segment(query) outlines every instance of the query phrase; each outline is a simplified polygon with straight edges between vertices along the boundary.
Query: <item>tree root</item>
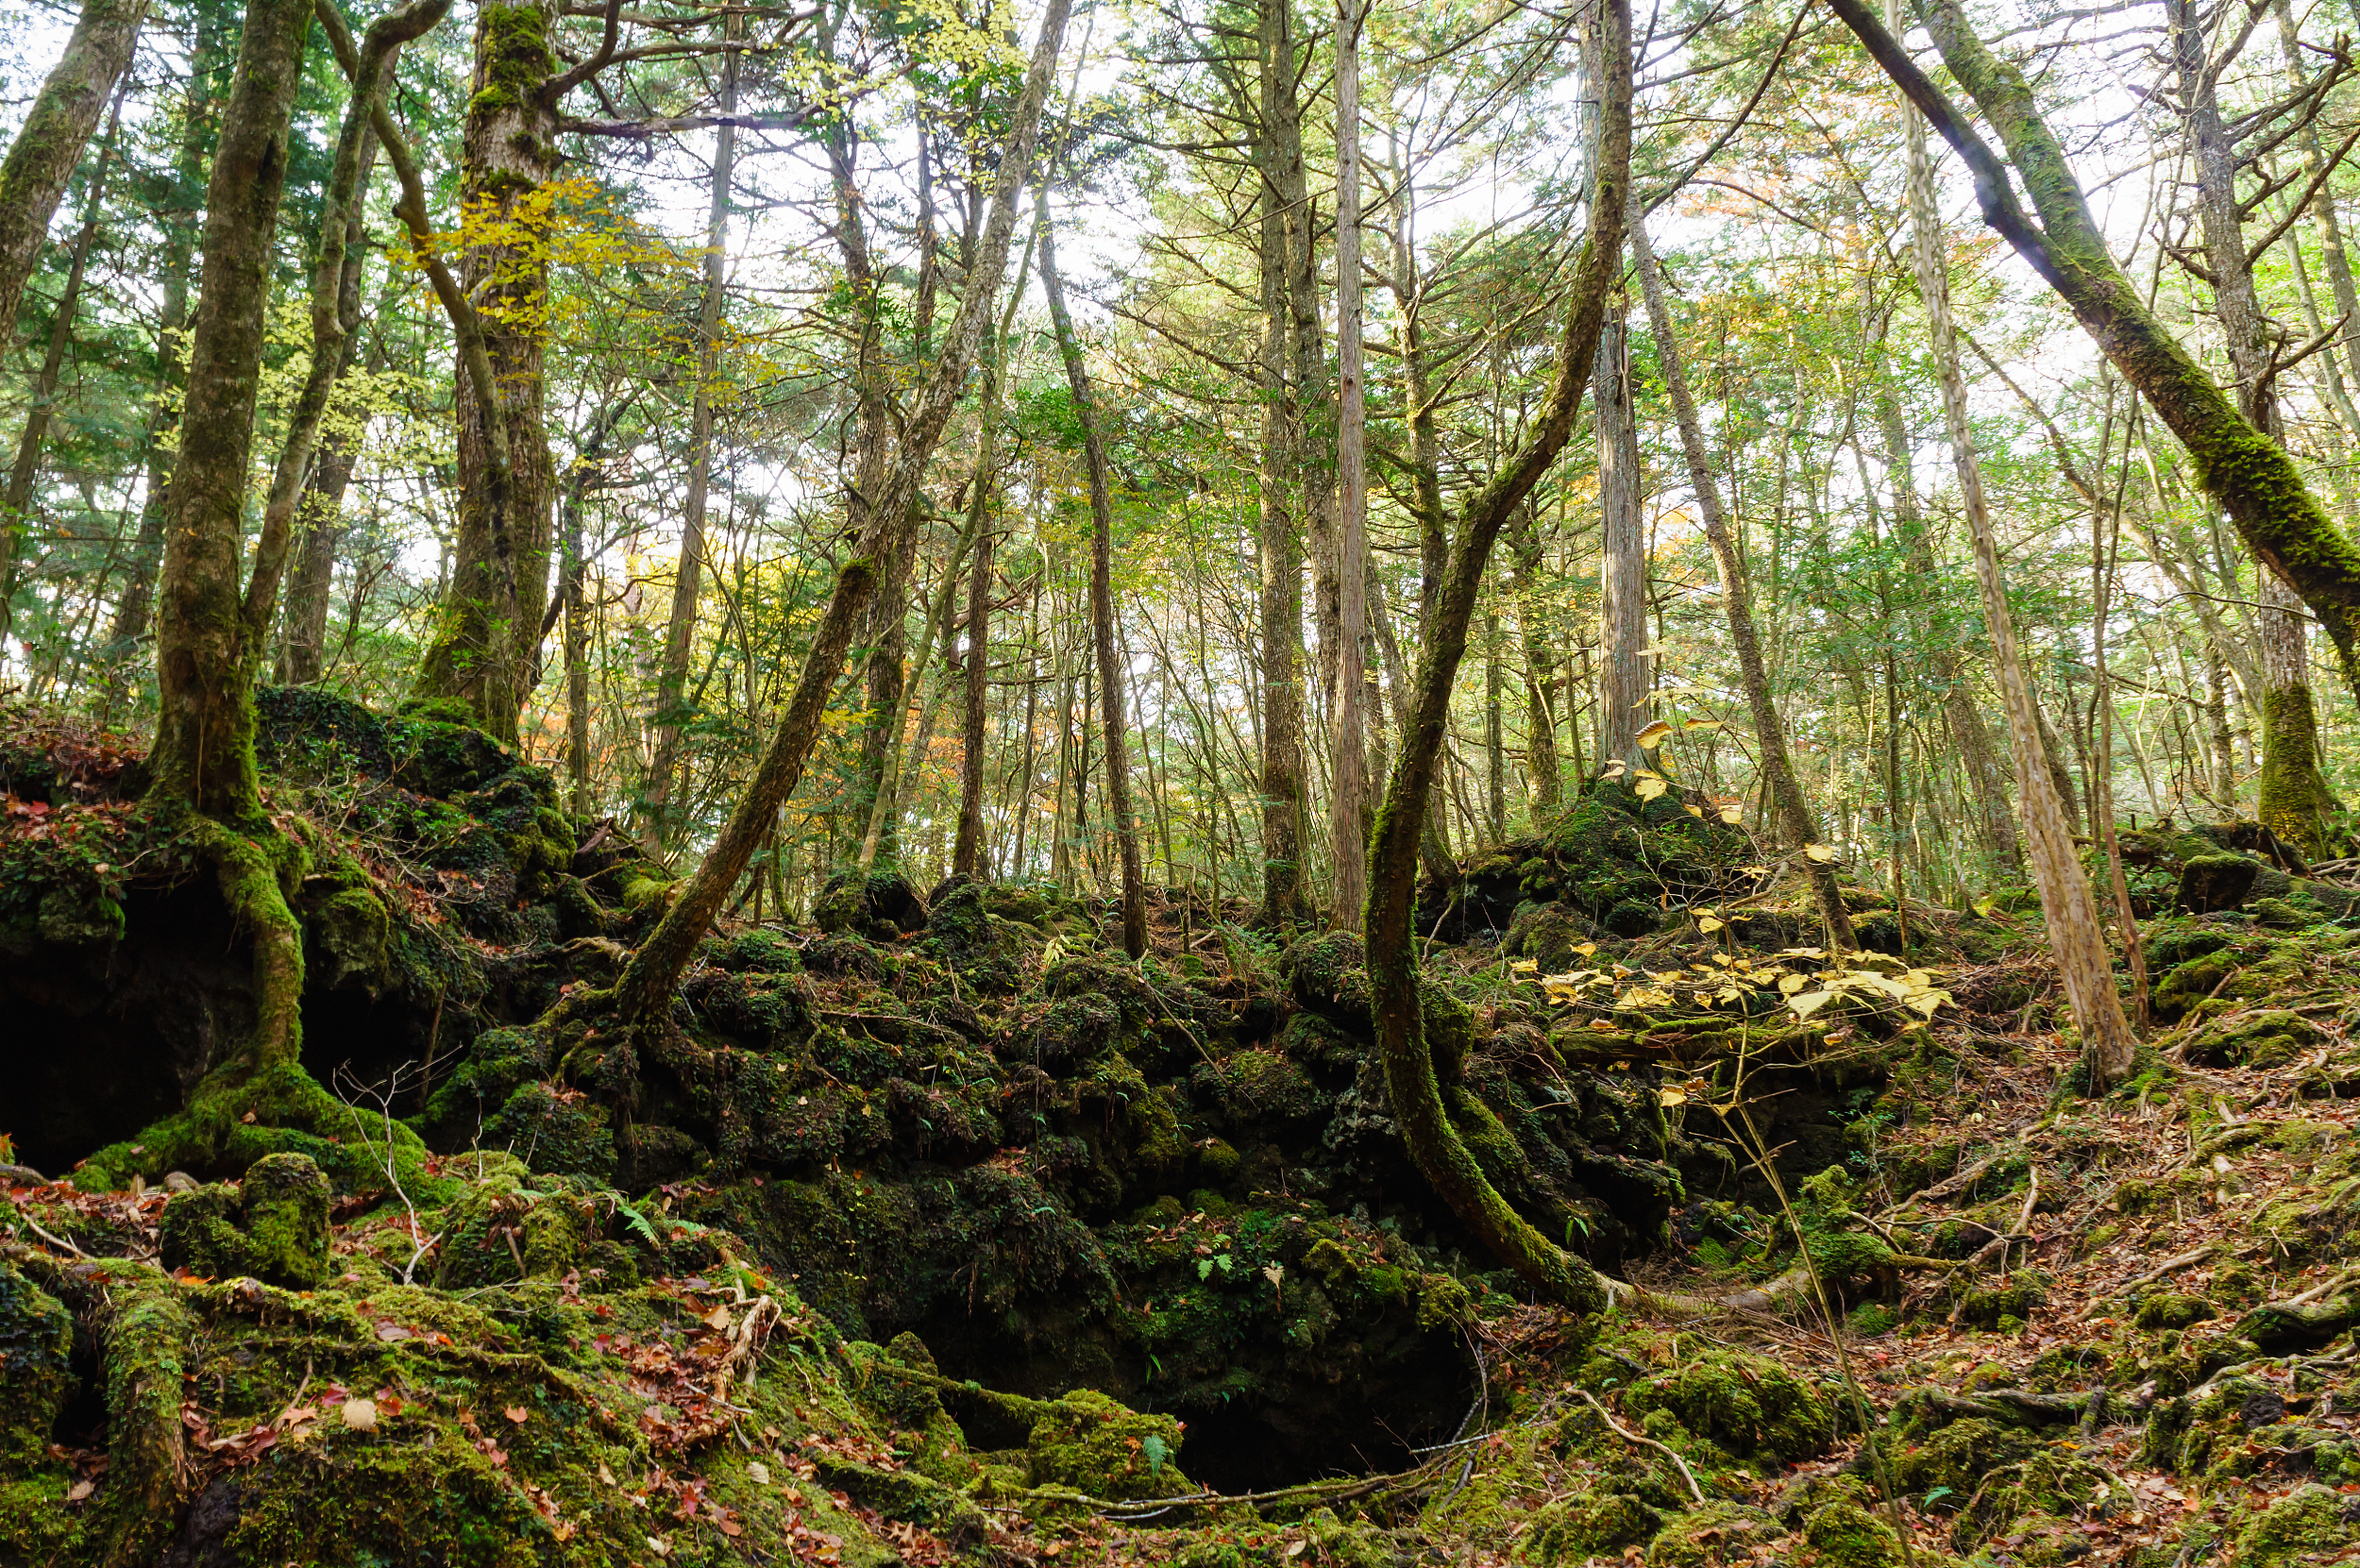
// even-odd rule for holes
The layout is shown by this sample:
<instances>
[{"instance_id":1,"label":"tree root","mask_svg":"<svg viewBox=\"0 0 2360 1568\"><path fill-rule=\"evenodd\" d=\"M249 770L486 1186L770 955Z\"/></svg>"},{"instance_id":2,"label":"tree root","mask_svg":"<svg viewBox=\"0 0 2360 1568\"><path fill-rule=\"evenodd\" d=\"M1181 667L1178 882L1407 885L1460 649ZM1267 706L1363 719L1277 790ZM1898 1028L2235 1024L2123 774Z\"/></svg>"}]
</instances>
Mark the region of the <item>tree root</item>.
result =
<instances>
[{"instance_id":1,"label":"tree root","mask_svg":"<svg viewBox=\"0 0 2360 1568\"><path fill-rule=\"evenodd\" d=\"M1812 1287L1810 1268L1800 1263L1770 1280L1728 1293L1704 1294L1660 1290L1600 1275L1611 1307L1627 1307L1662 1318L1699 1318L1728 1314L1771 1316L1795 1300L1809 1298ZM1878 1262L1880 1269L1952 1271L1964 1266L1956 1261L1892 1253Z\"/></svg>"}]
</instances>

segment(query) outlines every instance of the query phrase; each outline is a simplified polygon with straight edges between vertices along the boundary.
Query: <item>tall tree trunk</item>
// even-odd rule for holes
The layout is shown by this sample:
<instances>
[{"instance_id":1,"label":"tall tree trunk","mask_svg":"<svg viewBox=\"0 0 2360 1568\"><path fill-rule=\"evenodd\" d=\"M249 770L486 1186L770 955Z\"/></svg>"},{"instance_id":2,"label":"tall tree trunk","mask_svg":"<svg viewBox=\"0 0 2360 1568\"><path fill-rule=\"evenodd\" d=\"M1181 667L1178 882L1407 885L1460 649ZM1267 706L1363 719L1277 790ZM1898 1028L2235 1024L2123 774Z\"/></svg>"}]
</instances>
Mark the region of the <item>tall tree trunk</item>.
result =
<instances>
[{"instance_id":1,"label":"tall tree trunk","mask_svg":"<svg viewBox=\"0 0 2360 1568\"><path fill-rule=\"evenodd\" d=\"M680 551L652 718L655 743L642 799L642 840L649 854L660 856L679 827L667 817L675 775L681 764L684 691L693 649L705 551L705 529L712 460L715 380L724 311L730 213L736 132L726 121L716 128L703 269L703 289L697 324L696 380L692 399L686 490ZM724 55L717 108L723 116L736 113L739 55L732 48ZM735 42L743 16L733 8L725 15L724 43Z\"/></svg>"},{"instance_id":2,"label":"tall tree trunk","mask_svg":"<svg viewBox=\"0 0 2360 1568\"><path fill-rule=\"evenodd\" d=\"M2342 845L2332 841L2333 825L2343 810L2320 770L2317 715L2309 683L2308 621L2301 599L2267 565L2260 567L2263 747L2256 815L2277 836L2307 854L2342 853Z\"/></svg>"},{"instance_id":3,"label":"tall tree trunk","mask_svg":"<svg viewBox=\"0 0 2360 1568\"><path fill-rule=\"evenodd\" d=\"M2100 348L2190 451L2200 485L2220 503L2250 551L2284 577L2325 625L2338 650L2348 682L2360 688L2360 547L2337 530L2310 492L2288 453L2252 425L2144 301L2141 291L2122 273L2087 207L2086 199L2019 69L1995 57L1968 26L1960 0L1926 0L1924 20L1947 66L1998 131L2041 217L2037 226L2017 202L2002 163L1861 0L1828 0L1831 8L1972 169L1983 216L2068 304Z\"/></svg>"},{"instance_id":4,"label":"tall tree trunk","mask_svg":"<svg viewBox=\"0 0 2360 1568\"><path fill-rule=\"evenodd\" d=\"M1362 332L1358 52L1364 0L1337 0L1337 122L1338 126L1337 266L1339 394L1336 471L1337 475L1336 575L1338 580L1337 671L1331 718L1333 751L1330 826L1336 869L1333 919L1347 929L1357 925L1366 901L1367 751L1364 735L1367 555L1365 533L1365 392Z\"/></svg>"},{"instance_id":5,"label":"tall tree trunk","mask_svg":"<svg viewBox=\"0 0 2360 1568\"><path fill-rule=\"evenodd\" d=\"M46 244L47 228L131 56L148 0L87 0L62 56L45 79L0 165L0 351L12 346L22 293Z\"/></svg>"},{"instance_id":6,"label":"tall tree trunk","mask_svg":"<svg viewBox=\"0 0 2360 1568\"><path fill-rule=\"evenodd\" d=\"M1261 758L1263 868L1261 919L1273 925L1292 922L1303 915L1302 831L1307 796L1304 769L1302 656L1302 553L1296 505L1304 497L1300 472L1301 417L1290 367L1293 330L1290 218L1295 214L1289 194L1287 106L1292 102L1295 56L1290 0L1259 0L1259 120L1256 154L1260 178L1258 239L1262 332L1258 357L1262 409L1260 465L1260 678L1263 689ZM1299 126L1290 143L1300 159Z\"/></svg>"},{"instance_id":7,"label":"tall tree trunk","mask_svg":"<svg viewBox=\"0 0 2360 1568\"><path fill-rule=\"evenodd\" d=\"M215 8L198 6L190 42L190 72L173 168L171 205L161 217L160 309L156 343L156 377L143 438L146 471L140 519L105 654L116 679L149 629L155 575L162 548L162 507L177 449L174 436L181 417L185 379L184 333L188 323L189 288L201 224L207 163L213 139L227 64L223 25Z\"/></svg>"},{"instance_id":8,"label":"tall tree trunk","mask_svg":"<svg viewBox=\"0 0 2360 1568\"><path fill-rule=\"evenodd\" d=\"M2094 1086L2120 1082L2132 1070L2136 1042L2119 1003L2092 892L2046 759L2038 712L2015 639L1998 548L1985 502L1980 461L1974 446L1947 298L1947 262L1922 117L1906 98L1900 107L1908 153L1913 265L1928 318L1933 359L1972 544L1976 569L2006 715L2031 869L2042 904L2050 947L2082 1035ZM1886 0L1889 16L1899 0Z\"/></svg>"},{"instance_id":9,"label":"tall tree trunk","mask_svg":"<svg viewBox=\"0 0 2360 1568\"><path fill-rule=\"evenodd\" d=\"M893 466L851 555L844 562L772 739L710 851L616 983L616 1000L626 1018L638 1027L661 1018L683 970L801 777L855 631L877 587L881 560L914 548L914 529L900 526L914 515L919 484L960 393L1006 264L1017 202L1028 175L1042 108L1069 14L1070 0L1050 0L995 176L990 213L952 324L910 405Z\"/></svg>"},{"instance_id":10,"label":"tall tree trunk","mask_svg":"<svg viewBox=\"0 0 2360 1568\"><path fill-rule=\"evenodd\" d=\"M2311 199L2310 212L2337 312L2344 318L2341 347L2353 387L2360 390L2360 298L2331 188L2322 183ZM2275 0L2274 8L2288 81L2298 91L2310 85L2302 64L2299 35L2288 0ZM2315 121L2305 123L2296 136L2308 171L2316 173L2326 161ZM2354 440L2360 440L2360 423L2352 431Z\"/></svg>"},{"instance_id":11,"label":"tall tree trunk","mask_svg":"<svg viewBox=\"0 0 2360 1568\"><path fill-rule=\"evenodd\" d=\"M558 66L547 36L557 13L555 0L509 0L479 10L472 91L462 133L462 202L483 218L463 258L459 281L480 318L493 385L480 388L463 364L456 379L460 503L451 565L429 647L412 686L415 700L456 704L450 711L504 743L514 743L523 704L530 696L549 582L554 477L545 431L544 312L548 285L546 204L535 198L559 169L561 136L552 83Z\"/></svg>"},{"instance_id":12,"label":"tall tree trunk","mask_svg":"<svg viewBox=\"0 0 2360 1568\"><path fill-rule=\"evenodd\" d=\"M1627 323L1620 303L1611 304L1598 341L1592 375L1595 400L1603 554L1601 645L1602 679L1599 756L1635 768L1644 765L1636 737L1644 725L1651 686L1646 614L1646 565L1635 427L1627 362Z\"/></svg>"},{"instance_id":13,"label":"tall tree trunk","mask_svg":"<svg viewBox=\"0 0 2360 1568\"><path fill-rule=\"evenodd\" d=\"M1776 707L1753 616L1750 586L1728 523L1683 365L1658 264L1643 222L1630 224L1629 241L1654 338L1659 369L1672 405L1697 507L1721 580L1724 609L1754 726L1761 769L1783 835L1802 855L1831 945L1846 952L1858 948L1858 939L1844 904L1833 862L1814 859L1807 851L1822 841L1821 832L1794 771L1783 722Z\"/></svg>"},{"instance_id":14,"label":"tall tree trunk","mask_svg":"<svg viewBox=\"0 0 2360 1568\"><path fill-rule=\"evenodd\" d=\"M978 514L970 565L966 652L962 664L963 691L961 787L952 861L953 873L979 878L983 862L983 800L990 639L989 621L993 587L992 531L988 515L989 480L984 466L989 462L988 434L979 444L984 461L978 472Z\"/></svg>"},{"instance_id":15,"label":"tall tree trunk","mask_svg":"<svg viewBox=\"0 0 2360 1568\"><path fill-rule=\"evenodd\" d=\"M1374 825L1364 930L1374 1023L1393 1116L1415 1164L1478 1241L1543 1295L1578 1309L1602 1307L1604 1290L1588 1266L1535 1230L1492 1186L1459 1134L1424 1032L1412 912L1418 844L1444 741L1451 695L1490 552L1500 529L1527 497L1570 438L1618 272L1630 156L1630 53L1627 0L1602 0L1601 44L1594 52L1601 124L1592 172L1589 231L1570 279L1568 315L1547 395L1526 443L1464 508L1420 667L1412 714Z\"/></svg>"},{"instance_id":16,"label":"tall tree trunk","mask_svg":"<svg viewBox=\"0 0 2360 1568\"><path fill-rule=\"evenodd\" d=\"M259 1069L296 1060L300 1047L299 1000L303 969L299 929L283 899L278 873L285 846L261 812L253 747L252 649L242 599L243 525L259 372L263 353L275 230L287 163L289 128L313 0L253 0L244 12L242 43L208 193L200 291L191 348L182 451L164 505L166 545L160 587L158 670L160 707L151 758L150 801L165 811L193 818L192 840L213 861L226 904L253 941L257 1029L245 1051L246 1065Z\"/></svg>"},{"instance_id":17,"label":"tall tree trunk","mask_svg":"<svg viewBox=\"0 0 2360 1568\"><path fill-rule=\"evenodd\" d=\"M96 240L105 190L119 131L123 89L117 90L97 164L87 187L82 221L70 246L67 275L55 312L47 348L27 395L28 410L0 507L0 645L12 627L12 607L23 566L31 518L33 493L52 413L52 405L73 339L88 261Z\"/></svg>"},{"instance_id":18,"label":"tall tree trunk","mask_svg":"<svg viewBox=\"0 0 2360 1568\"><path fill-rule=\"evenodd\" d=\"M1146 952L1147 935L1141 852L1131 802L1123 674L1115 645L1111 579L1112 526L1110 481L1094 394L1080 344L1073 331L1057 271L1045 180L1036 190L1039 242L1039 273L1084 440L1093 527L1090 581L1090 611L1104 739L1107 804L1119 852L1121 877L1123 942L1127 954L1137 959Z\"/></svg>"}]
</instances>

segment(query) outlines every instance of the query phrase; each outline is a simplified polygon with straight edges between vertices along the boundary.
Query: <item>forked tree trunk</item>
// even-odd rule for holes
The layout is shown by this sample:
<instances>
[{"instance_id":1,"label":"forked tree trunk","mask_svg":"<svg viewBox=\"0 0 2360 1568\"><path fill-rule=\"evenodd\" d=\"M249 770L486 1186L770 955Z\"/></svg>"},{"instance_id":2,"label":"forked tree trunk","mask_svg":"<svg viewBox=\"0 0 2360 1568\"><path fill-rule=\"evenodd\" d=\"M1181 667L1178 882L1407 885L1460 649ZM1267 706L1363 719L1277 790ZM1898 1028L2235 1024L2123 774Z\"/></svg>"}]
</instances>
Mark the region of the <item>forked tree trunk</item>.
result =
<instances>
[{"instance_id":1,"label":"forked tree trunk","mask_svg":"<svg viewBox=\"0 0 2360 1568\"><path fill-rule=\"evenodd\" d=\"M1147 938L1142 864L1138 827L1131 805L1123 671L1116 651L1111 581L1111 500L1109 473L1091 380L1068 312L1057 268L1045 181L1037 188L1040 277L1083 436L1093 525L1090 586L1090 609L1104 739L1108 810L1118 847L1121 875L1123 940L1126 953L1135 959L1145 953Z\"/></svg>"},{"instance_id":2,"label":"forked tree trunk","mask_svg":"<svg viewBox=\"0 0 2360 1568\"><path fill-rule=\"evenodd\" d=\"M1844 904L1834 864L1811 857L1807 847L1821 843L1820 830L1795 773L1781 718L1775 705L1752 613L1750 587L1730 529L1682 363L1659 267L1643 223L1632 223L1629 240L1655 342L1658 363L1674 413L1697 506L1722 582L1724 608L1754 725L1762 772L1783 835L1802 854L1831 945L1846 952L1858 948L1858 940Z\"/></svg>"},{"instance_id":3,"label":"forked tree trunk","mask_svg":"<svg viewBox=\"0 0 2360 1568\"><path fill-rule=\"evenodd\" d=\"M909 408L892 469L835 582L772 739L711 849L617 982L615 1002L633 1026L662 1018L678 980L802 773L856 629L876 589L883 558L914 548L914 530L899 525L914 515L918 487L960 393L1006 267L1017 201L1027 179L1040 116L1070 9L1070 0L1050 0L996 175L989 217L953 321Z\"/></svg>"},{"instance_id":4,"label":"forked tree trunk","mask_svg":"<svg viewBox=\"0 0 2360 1568\"><path fill-rule=\"evenodd\" d=\"M1499 531L1552 464L1571 435L1619 266L1630 154L1630 70L1627 0L1603 0L1597 76L1601 126L1593 165L1589 230L1570 281L1568 316L1548 391L1526 442L1466 505L1437 599L1402 743L1374 826L1364 933L1374 1020L1392 1112L1414 1163L1481 1244L1550 1299L1586 1311L1604 1305L1604 1290L1586 1263L1540 1234L1492 1187L1455 1125L1424 1034L1412 909L1419 840L1444 743L1450 700L1487 563Z\"/></svg>"},{"instance_id":5,"label":"forked tree trunk","mask_svg":"<svg viewBox=\"0 0 2360 1568\"><path fill-rule=\"evenodd\" d=\"M148 0L87 0L61 57L44 81L0 165L0 352L12 347L22 293L45 245L48 226L131 56Z\"/></svg>"},{"instance_id":6,"label":"forked tree trunk","mask_svg":"<svg viewBox=\"0 0 2360 1568\"><path fill-rule=\"evenodd\" d=\"M1971 430L1947 297L1947 260L1925 138L1925 121L1906 99L1900 107L1907 152L1913 267L1928 317L1930 338L1961 491L2008 727L2031 872L2042 904L2048 939L2096 1082L2111 1085L2129 1075L2137 1044L2119 1002L2093 894L2060 796L2049 772L2039 716L2018 648ZM1890 16L1899 0L1885 0Z\"/></svg>"}]
</instances>

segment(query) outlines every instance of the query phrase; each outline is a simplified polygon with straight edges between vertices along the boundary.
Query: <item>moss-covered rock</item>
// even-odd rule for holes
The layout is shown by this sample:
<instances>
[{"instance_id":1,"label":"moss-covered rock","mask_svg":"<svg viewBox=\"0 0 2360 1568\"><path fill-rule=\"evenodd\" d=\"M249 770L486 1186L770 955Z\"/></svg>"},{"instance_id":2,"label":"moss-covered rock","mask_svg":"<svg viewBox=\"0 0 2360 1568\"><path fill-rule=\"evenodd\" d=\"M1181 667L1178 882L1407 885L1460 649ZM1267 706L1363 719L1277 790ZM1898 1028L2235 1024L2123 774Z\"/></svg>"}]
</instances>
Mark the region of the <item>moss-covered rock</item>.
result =
<instances>
[{"instance_id":1,"label":"moss-covered rock","mask_svg":"<svg viewBox=\"0 0 2360 1568\"><path fill-rule=\"evenodd\" d=\"M1732 1454L1792 1462L1824 1451L1836 1436L1836 1421L1829 1404L1814 1385L1778 1361L1735 1350L1711 1350L1694 1357L1673 1370L1639 1380L1625 1394L1625 1404L1635 1412L1666 1409L1693 1433L1714 1442Z\"/></svg>"},{"instance_id":2,"label":"moss-covered rock","mask_svg":"<svg viewBox=\"0 0 2360 1568\"><path fill-rule=\"evenodd\" d=\"M171 1198L160 1221L160 1252L167 1268L183 1269L211 1277L250 1276L291 1289L312 1289L327 1275L329 1260L329 1182L315 1163L301 1154L268 1155L248 1168L240 1186L203 1185Z\"/></svg>"},{"instance_id":3,"label":"moss-covered rock","mask_svg":"<svg viewBox=\"0 0 2360 1568\"><path fill-rule=\"evenodd\" d=\"M1814 1510L1805 1522L1801 1534L1825 1568L1896 1568L1903 1561L1899 1539L1890 1525L1855 1501L1838 1500Z\"/></svg>"},{"instance_id":4,"label":"moss-covered rock","mask_svg":"<svg viewBox=\"0 0 2360 1568\"><path fill-rule=\"evenodd\" d=\"M1094 1497L1111 1500L1171 1495L1194 1490L1175 1465L1185 1428L1172 1416L1137 1412L1096 1390L1074 1390L1037 1412L1028 1440L1029 1474L1034 1484L1066 1486Z\"/></svg>"},{"instance_id":5,"label":"moss-covered rock","mask_svg":"<svg viewBox=\"0 0 2360 1568\"><path fill-rule=\"evenodd\" d=\"M1570 1568L1594 1557L1617 1557L1627 1548L1642 1545L1657 1535L1665 1516L1639 1495L1627 1492L1605 1492L1550 1505L1536 1514L1526 1551L1531 1560L1542 1568Z\"/></svg>"},{"instance_id":6,"label":"moss-covered rock","mask_svg":"<svg viewBox=\"0 0 2360 1568\"><path fill-rule=\"evenodd\" d=\"M63 1306L7 1262L0 1262L0 1475L42 1459L72 1387L73 1318Z\"/></svg>"}]
</instances>

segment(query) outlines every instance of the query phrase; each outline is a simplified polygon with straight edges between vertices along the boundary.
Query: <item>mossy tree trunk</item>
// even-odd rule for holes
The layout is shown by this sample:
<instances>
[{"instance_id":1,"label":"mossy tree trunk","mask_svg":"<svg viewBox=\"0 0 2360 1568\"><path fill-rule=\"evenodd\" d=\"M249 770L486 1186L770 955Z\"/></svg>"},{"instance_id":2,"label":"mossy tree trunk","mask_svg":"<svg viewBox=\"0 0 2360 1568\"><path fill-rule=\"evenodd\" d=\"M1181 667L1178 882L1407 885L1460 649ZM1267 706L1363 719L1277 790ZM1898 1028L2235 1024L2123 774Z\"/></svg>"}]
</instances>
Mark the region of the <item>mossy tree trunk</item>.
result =
<instances>
[{"instance_id":1,"label":"mossy tree trunk","mask_svg":"<svg viewBox=\"0 0 2360 1568\"><path fill-rule=\"evenodd\" d=\"M1336 556L1337 616L1335 683L1331 705L1333 740L1329 824L1335 868L1332 919L1345 929L1357 924L1365 905L1368 763L1364 733L1368 559L1366 538L1365 374L1362 331L1359 118L1359 39L1366 5L1340 0L1337 8L1337 248L1338 382Z\"/></svg>"},{"instance_id":2,"label":"mossy tree trunk","mask_svg":"<svg viewBox=\"0 0 2360 1568\"><path fill-rule=\"evenodd\" d=\"M2050 748L2019 649L1968 417L1964 382L1948 306L1947 257L1925 137L1925 121L1906 97L1900 106L1907 154L1913 264L1924 308L1987 628L1994 646L1994 670L2003 700L2030 869L2042 904L2049 945L2075 1016L2095 1080L2111 1085L2129 1075L2137 1044L2118 1000L2092 889L2082 864L2065 802L2049 768ZM1898 0L1885 0L1889 17L1897 10Z\"/></svg>"},{"instance_id":3,"label":"mossy tree trunk","mask_svg":"<svg viewBox=\"0 0 2360 1568\"><path fill-rule=\"evenodd\" d=\"M462 203L482 220L472 224L460 272L461 285L479 314L493 381L481 387L463 363L456 378L460 495L451 569L430 644L412 686L413 699L447 705L447 711L511 745L532 682L548 585L553 478L545 428L545 337L541 319L548 290L547 206L539 196L560 165L557 61L548 39L557 10L552 0L485 4L478 13L474 76L462 137Z\"/></svg>"},{"instance_id":4,"label":"mossy tree trunk","mask_svg":"<svg viewBox=\"0 0 2360 1568\"><path fill-rule=\"evenodd\" d=\"M22 293L46 244L47 228L129 59L148 0L87 0L58 64L50 71L0 165L0 348L11 345Z\"/></svg>"},{"instance_id":5,"label":"mossy tree trunk","mask_svg":"<svg viewBox=\"0 0 2360 1568\"><path fill-rule=\"evenodd\" d=\"M1041 115L1070 9L1070 0L1049 0L995 175L989 211L956 313L925 377L908 406L891 467L834 586L772 738L714 844L616 983L616 1005L634 1027L660 1020L684 969L801 778L856 631L878 587L881 560L915 547L916 497L929 462L957 401L1005 272L1017 205L1029 173Z\"/></svg>"},{"instance_id":6,"label":"mossy tree trunk","mask_svg":"<svg viewBox=\"0 0 2360 1568\"><path fill-rule=\"evenodd\" d=\"M2083 193L2020 70L1994 55L1969 27L1960 0L1927 0L1925 20L1947 66L1996 128L2040 216L2038 224L2021 208L2003 164L1862 0L1828 0L1831 8L1971 169L1982 215L2051 286L2110 359L2190 452L2200 485L2219 502L2250 550L2285 578L2324 624L2342 659L2347 679L2360 689L2360 548L2335 526L2307 488L2288 453L2253 426L2146 303L2140 289L2122 273L2089 211Z\"/></svg>"},{"instance_id":7,"label":"mossy tree trunk","mask_svg":"<svg viewBox=\"0 0 2360 1568\"><path fill-rule=\"evenodd\" d=\"M301 937L281 889L301 853L262 818L253 746L253 686L268 639L296 491L339 357L346 221L356 206L371 109L395 49L439 21L450 0L418 0L372 26L329 179L312 284L313 368L293 409L250 579L244 581L243 513L266 323L276 227L285 177L291 120L314 0L260 0L245 11L244 33L208 194L201 283L192 344L182 451L167 496L158 624L160 708L149 801L164 812L187 817L194 845L213 864L228 907L255 945L257 1032L244 1064L258 1070L294 1061L300 1048Z\"/></svg>"},{"instance_id":8,"label":"mossy tree trunk","mask_svg":"<svg viewBox=\"0 0 2360 1568\"><path fill-rule=\"evenodd\" d=\"M1673 410L1699 513L1721 579L1725 612L1755 729L1761 768L1782 832L1797 851L1821 841L1820 830L1795 773L1781 718L1775 704L1752 612L1750 587L1728 518L1684 369L1658 263L1642 222L1632 223L1629 240L1656 346L1657 361ZM1831 945L1844 952L1857 949L1859 942L1843 902L1834 865L1805 857L1805 863Z\"/></svg>"},{"instance_id":9,"label":"mossy tree trunk","mask_svg":"<svg viewBox=\"0 0 2360 1568\"><path fill-rule=\"evenodd\" d=\"M1548 392L1525 443L1464 508L1431 618L1403 738L1374 828L1364 936L1377 1041L1393 1114L1414 1162L1477 1240L1549 1298L1587 1310L1603 1305L1604 1290L1588 1265L1537 1232L1487 1180L1451 1119L1423 1026L1412 917L1419 843L1444 744L1449 702L1495 536L1555 461L1571 436L1619 269L1629 164L1631 84L1627 0L1603 0L1595 74L1601 123L1592 175L1589 230L1570 278L1568 313Z\"/></svg>"}]
</instances>

